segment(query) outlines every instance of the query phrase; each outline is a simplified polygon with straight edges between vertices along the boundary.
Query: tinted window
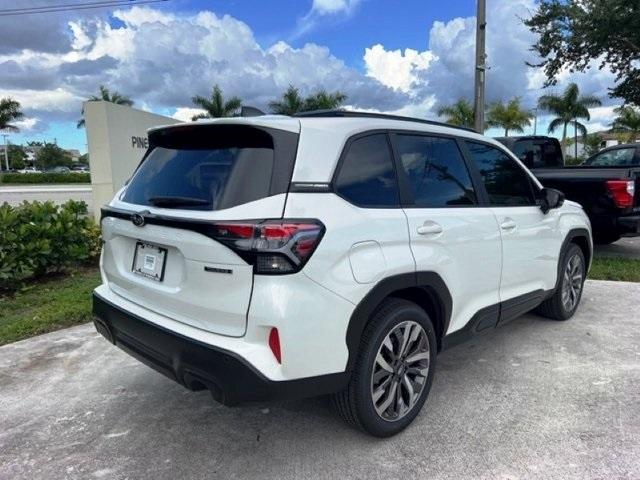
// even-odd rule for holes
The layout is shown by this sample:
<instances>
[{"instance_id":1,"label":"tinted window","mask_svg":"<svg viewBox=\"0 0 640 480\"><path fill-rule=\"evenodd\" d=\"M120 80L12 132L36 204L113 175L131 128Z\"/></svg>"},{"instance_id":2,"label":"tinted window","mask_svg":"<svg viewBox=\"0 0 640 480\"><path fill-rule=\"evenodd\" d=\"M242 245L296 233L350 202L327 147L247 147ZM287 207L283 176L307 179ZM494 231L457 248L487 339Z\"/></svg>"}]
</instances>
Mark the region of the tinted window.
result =
<instances>
[{"instance_id":1,"label":"tinted window","mask_svg":"<svg viewBox=\"0 0 640 480\"><path fill-rule=\"evenodd\" d=\"M497 148L484 144L467 142L473 160L481 175L492 205L511 206L535 205L531 181L528 175L514 160Z\"/></svg>"},{"instance_id":2,"label":"tinted window","mask_svg":"<svg viewBox=\"0 0 640 480\"><path fill-rule=\"evenodd\" d=\"M398 205L398 192L395 171L386 135L382 133L355 139L350 145L341 165L336 183L336 191L345 198L358 206L381 207Z\"/></svg>"},{"instance_id":3,"label":"tinted window","mask_svg":"<svg viewBox=\"0 0 640 480\"><path fill-rule=\"evenodd\" d=\"M423 207L441 207L463 205L471 205L476 203L476 197L468 171L455 140L443 138L405 135L397 135L397 150L403 167L407 175L413 194L415 205Z\"/></svg>"},{"instance_id":4,"label":"tinted window","mask_svg":"<svg viewBox=\"0 0 640 480\"><path fill-rule=\"evenodd\" d=\"M528 168L551 168L563 166L563 159L561 150L558 144L552 140L518 140L514 143L512 151Z\"/></svg>"},{"instance_id":5,"label":"tinted window","mask_svg":"<svg viewBox=\"0 0 640 480\"><path fill-rule=\"evenodd\" d=\"M274 149L271 137L263 132L251 131L244 129L241 135L224 135L220 134L220 139L209 139L208 146L199 145L193 149L194 142L173 139L164 146L155 146L147 156L133 177L123 196L123 201L141 205L150 205L167 208L207 210L215 210L228 208L269 196L274 162ZM199 140L202 144L204 136L200 134ZM211 135L215 137L215 131Z\"/></svg>"},{"instance_id":6,"label":"tinted window","mask_svg":"<svg viewBox=\"0 0 640 480\"><path fill-rule=\"evenodd\" d=\"M600 153L585 162L585 164L593 166L630 166L638 163L635 156L636 148L621 148Z\"/></svg>"}]
</instances>

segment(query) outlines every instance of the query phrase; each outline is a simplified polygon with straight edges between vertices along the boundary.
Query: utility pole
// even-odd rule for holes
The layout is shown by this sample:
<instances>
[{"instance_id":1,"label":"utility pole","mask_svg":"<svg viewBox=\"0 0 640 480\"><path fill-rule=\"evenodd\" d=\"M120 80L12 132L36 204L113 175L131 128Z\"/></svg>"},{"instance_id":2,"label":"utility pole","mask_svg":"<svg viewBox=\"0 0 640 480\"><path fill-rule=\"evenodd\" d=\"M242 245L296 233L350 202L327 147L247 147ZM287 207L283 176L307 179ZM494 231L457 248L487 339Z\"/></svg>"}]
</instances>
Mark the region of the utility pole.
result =
<instances>
[{"instance_id":1,"label":"utility pole","mask_svg":"<svg viewBox=\"0 0 640 480\"><path fill-rule=\"evenodd\" d=\"M6 134L2 134L2 135L4 138L4 147L5 166L7 172L9 170L8 151L8 135Z\"/></svg>"},{"instance_id":2,"label":"utility pole","mask_svg":"<svg viewBox=\"0 0 640 480\"><path fill-rule=\"evenodd\" d=\"M537 135L538 114L538 107L535 107L534 110L534 129L533 134L534 136Z\"/></svg>"},{"instance_id":3,"label":"utility pole","mask_svg":"<svg viewBox=\"0 0 640 480\"><path fill-rule=\"evenodd\" d=\"M479 133L484 133L485 86L486 60L485 46L486 28L486 0L478 0L477 5L476 49L475 78L474 117L475 130Z\"/></svg>"}]
</instances>

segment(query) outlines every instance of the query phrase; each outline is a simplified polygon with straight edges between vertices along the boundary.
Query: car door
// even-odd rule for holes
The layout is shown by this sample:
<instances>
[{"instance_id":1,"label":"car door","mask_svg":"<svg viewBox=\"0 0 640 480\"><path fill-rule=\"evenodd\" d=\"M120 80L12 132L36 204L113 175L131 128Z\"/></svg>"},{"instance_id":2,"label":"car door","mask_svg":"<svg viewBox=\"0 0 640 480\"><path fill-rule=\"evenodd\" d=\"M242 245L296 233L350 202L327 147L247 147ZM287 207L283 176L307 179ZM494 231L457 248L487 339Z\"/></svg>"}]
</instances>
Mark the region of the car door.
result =
<instances>
[{"instance_id":1,"label":"car door","mask_svg":"<svg viewBox=\"0 0 640 480\"><path fill-rule=\"evenodd\" d=\"M415 259L417 271L433 271L440 275L449 289L453 301L451 318L447 334L463 328L481 310L491 306L486 314L474 319L474 328L478 330L495 326L497 319L497 306L499 302L499 286L501 267L501 253L499 229L491 209L481 205L475 186L457 140L452 137L400 132L391 135L398 167L398 176L401 187L402 205L408 221L411 250Z\"/></svg>"},{"instance_id":2,"label":"car door","mask_svg":"<svg viewBox=\"0 0 640 480\"><path fill-rule=\"evenodd\" d=\"M527 310L527 303L535 303L546 291L554 288L557 274L558 257L562 241L558 227L559 210L551 210L545 215L540 208L537 199L540 189L537 183L522 165L500 148L486 143L466 141L469 156L481 177L491 209L499 225L502 242L502 270L500 290L501 302L516 299L510 305L520 305L523 311Z\"/></svg>"}]
</instances>

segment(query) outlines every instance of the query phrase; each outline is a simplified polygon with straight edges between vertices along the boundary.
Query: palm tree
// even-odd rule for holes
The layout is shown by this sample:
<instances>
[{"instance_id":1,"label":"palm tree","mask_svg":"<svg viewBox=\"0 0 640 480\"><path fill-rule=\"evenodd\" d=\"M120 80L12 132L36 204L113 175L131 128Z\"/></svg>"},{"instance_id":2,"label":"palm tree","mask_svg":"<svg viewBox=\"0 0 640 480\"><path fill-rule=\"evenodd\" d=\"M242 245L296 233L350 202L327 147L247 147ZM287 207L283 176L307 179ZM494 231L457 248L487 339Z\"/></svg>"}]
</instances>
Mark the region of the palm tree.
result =
<instances>
[{"instance_id":1,"label":"palm tree","mask_svg":"<svg viewBox=\"0 0 640 480\"><path fill-rule=\"evenodd\" d=\"M508 137L510 131L522 133L525 126L529 126L533 117L532 113L521 108L520 99L517 97L512 99L506 104L499 102L493 103L489 108L487 115L487 125L491 127L504 128L505 136Z\"/></svg>"},{"instance_id":2,"label":"palm tree","mask_svg":"<svg viewBox=\"0 0 640 480\"><path fill-rule=\"evenodd\" d=\"M614 110L618 115L614 120L611 126L615 130L623 132L627 134L626 142L631 143L635 142L640 134L640 111L634 106L627 105L619 107Z\"/></svg>"},{"instance_id":3,"label":"palm tree","mask_svg":"<svg viewBox=\"0 0 640 480\"><path fill-rule=\"evenodd\" d=\"M100 94L91 96L87 101L104 101L112 103L119 105L131 106L135 103L131 99L121 94L116 91L112 92L106 87L104 85L100 85L99 90ZM81 118L77 123L77 128L82 128L85 124L84 118ZM81 113L84 115L84 108Z\"/></svg>"},{"instance_id":4,"label":"palm tree","mask_svg":"<svg viewBox=\"0 0 640 480\"><path fill-rule=\"evenodd\" d=\"M324 89L321 89L305 99L303 111L324 110L332 110L337 108L343 104L347 100L347 95L339 91L331 92L333 93L328 92Z\"/></svg>"},{"instance_id":5,"label":"palm tree","mask_svg":"<svg viewBox=\"0 0 640 480\"><path fill-rule=\"evenodd\" d=\"M192 98L192 102L197 106L205 110L205 112L200 114L194 115L191 119L195 121L199 119L212 118L232 117L237 115L242 105L242 100L238 97L233 97L225 101L222 94L221 88L216 84L213 88L212 93L210 98L197 95Z\"/></svg>"},{"instance_id":6,"label":"palm tree","mask_svg":"<svg viewBox=\"0 0 640 480\"><path fill-rule=\"evenodd\" d=\"M300 96L299 89L290 84L289 86L282 96L280 100L276 100L269 102L269 108L272 113L284 115L293 115L299 112L303 111L305 100Z\"/></svg>"},{"instance_id":7,"label":"palm tree","mask_svg":"<svg viewBox=\"0 0 640 480\"><path fill-rule=\"evenodd\" d=\"M19 120L24 116L20 109L20 103L7 96L6 98L0 99L0 130L13 131L19 131L18 127L11 122Z\"/></svg>"},{"instance_id":8,"label":"palm tree","mask_svg":"<svg viewBox=\"0 0 640 480\"><path fill-rule=\"evenodd\" d=\"M438 109L437 114L440 117L445 117L445 122L452 125L461 126L471 128L474 126L474 109L470 102L463 98L461 98L455 104L448 106L444 106Z\"/></svg>"},{"instance_id":9,"label":"palm tree","mask_svg":"<svg viewBox=\"0 0 640 480\"><path fill-rule=\"evenodd\" d=\"M548 133L553 133L558 127L563 126L562 144L566 143L568 125L573 122L575 127L576 149L577 151L577 135L579 130L583 138L587 133L587 129L578 119L590 120L589 108L600 106L602 102L596 97L591 95L581 96L579 93L579 88L576 83L572 83L567 86L562 95L544 95L540 97L538 103L540 108L548 111L557 116L551 122L548 129Z\"/></svg>"}]
</instances>

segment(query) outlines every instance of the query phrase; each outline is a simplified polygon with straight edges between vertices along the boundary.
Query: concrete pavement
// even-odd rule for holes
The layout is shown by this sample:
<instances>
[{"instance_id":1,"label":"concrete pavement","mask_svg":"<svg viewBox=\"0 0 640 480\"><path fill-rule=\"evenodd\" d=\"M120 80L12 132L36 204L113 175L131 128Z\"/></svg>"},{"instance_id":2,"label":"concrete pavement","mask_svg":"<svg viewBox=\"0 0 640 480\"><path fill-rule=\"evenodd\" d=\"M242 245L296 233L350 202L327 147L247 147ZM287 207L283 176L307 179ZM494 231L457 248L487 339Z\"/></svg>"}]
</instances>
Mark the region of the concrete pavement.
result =
<instances>
[{"instance_id":1,"label":"concrete pavement","mask_svg":"<svg viewBox=\"0 0 640 480\"><path fill-rule=\"evenodd\" d=\"M598 257L620 257L636 259L640 259L640 237L624 237L616 242L608 245L596 245L594 253Z\"/></svg>"},{"instance_id":2,"label":"concrete pavement","mask_svg":"<svg viewBox=\"0 0 640 480\"><path fill-rule=\"evenodd\" d=\"M436 479L640 478L640 284L588 281L579 313L569 322L553 322L529 314L492 333L441 354L431 395L421 415L407 431L389 440L372 439L344 425L321 399L245 407L229 408L213 403L206 392L192 393L137 362L96 334L89 324L0 347L0 479L123 479L230 478L299 479L303 478Z\"/></svg>"}]
</instances>

